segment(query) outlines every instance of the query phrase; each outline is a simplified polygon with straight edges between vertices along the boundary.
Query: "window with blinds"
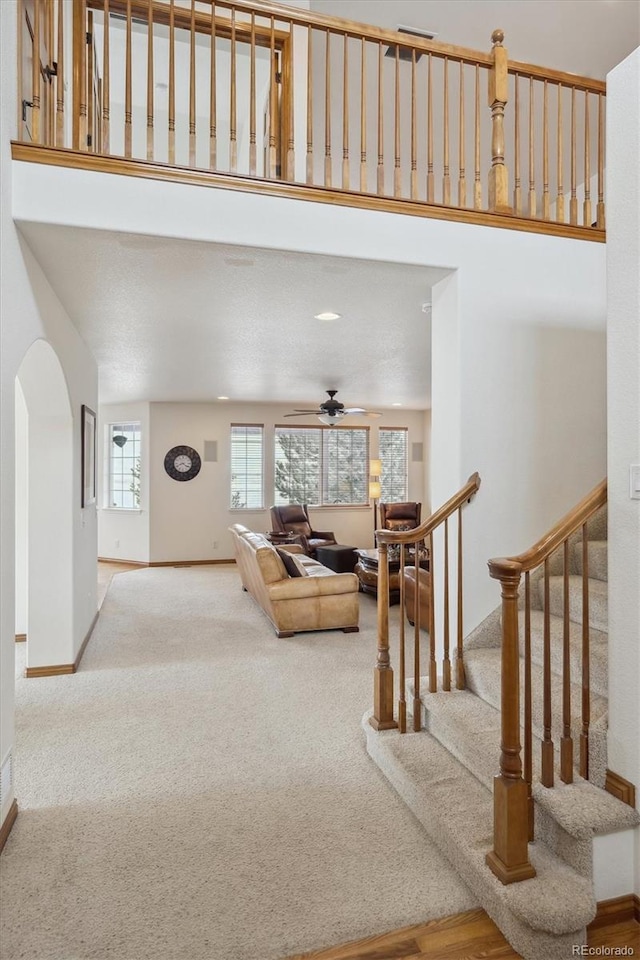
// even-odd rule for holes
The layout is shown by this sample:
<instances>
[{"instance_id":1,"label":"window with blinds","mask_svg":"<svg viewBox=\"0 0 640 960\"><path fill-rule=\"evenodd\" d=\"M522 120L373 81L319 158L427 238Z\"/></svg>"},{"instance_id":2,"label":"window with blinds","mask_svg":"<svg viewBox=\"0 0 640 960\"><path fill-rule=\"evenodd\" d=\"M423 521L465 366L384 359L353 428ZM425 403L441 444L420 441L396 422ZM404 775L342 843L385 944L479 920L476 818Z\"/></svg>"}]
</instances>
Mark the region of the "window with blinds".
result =
<instances>
[{"instance_id":1,"label":"window with blinds","mask_svg":"<svg viewBox=\"0 0 640 960\"><path fill-rule=\"evenodd\" d=\"M379 427L379 456L382 466L381 479L381 502L405 502L408 498L408 432L406 428L391 428Z\"/></svg>"},{"instance_id":2,"label":"window with blinds","mask_svg":"<svg viewBox=\"0 0 640 960\"><path fill-rule=\"evenodd\" d=\"M275 426L275 504L304 503L317 506L338 505L368 505L368 468L369 428Z\"/></svg>"},{"instance_id":3,"label":"window with blinds","mask_svg":"<svg viewBox=\"0 0 640 960\"><path fill-rule=\"evenodd\" d=\"M230 505L232 509L262 509L264 505L264 485L263 481L264 447L263 439L264 429L262 424L231 424L231 472Z\"/></svg>"}]
</instances>

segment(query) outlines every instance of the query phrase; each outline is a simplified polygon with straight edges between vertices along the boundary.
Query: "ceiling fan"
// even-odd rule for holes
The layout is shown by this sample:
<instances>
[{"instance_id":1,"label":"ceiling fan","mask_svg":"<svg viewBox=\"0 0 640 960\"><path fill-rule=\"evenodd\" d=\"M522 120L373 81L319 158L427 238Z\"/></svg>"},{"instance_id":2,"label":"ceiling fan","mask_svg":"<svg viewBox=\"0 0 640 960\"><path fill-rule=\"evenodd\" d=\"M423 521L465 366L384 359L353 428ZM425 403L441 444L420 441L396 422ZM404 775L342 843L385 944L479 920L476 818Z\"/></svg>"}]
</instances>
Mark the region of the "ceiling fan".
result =
<instances>
[{"instance_id":1,"label":"ceiling fan","mask_svg":"<svg viewBox=\"0 0 640 960\"><path fill-rule=\"evenodd\" d=\"M382 416L381 413L369 411L359 407L346 408L344 404L334 399L338 391L336 390L327 390L330 399L320 404L318 408L313 410L307 410L297 409L292 413L283 415L286 417L300 417L313 415L317 416L320 421L330 426L336 426L346 415L357 415L378 418Z\"/></svg>"}]
</instances>

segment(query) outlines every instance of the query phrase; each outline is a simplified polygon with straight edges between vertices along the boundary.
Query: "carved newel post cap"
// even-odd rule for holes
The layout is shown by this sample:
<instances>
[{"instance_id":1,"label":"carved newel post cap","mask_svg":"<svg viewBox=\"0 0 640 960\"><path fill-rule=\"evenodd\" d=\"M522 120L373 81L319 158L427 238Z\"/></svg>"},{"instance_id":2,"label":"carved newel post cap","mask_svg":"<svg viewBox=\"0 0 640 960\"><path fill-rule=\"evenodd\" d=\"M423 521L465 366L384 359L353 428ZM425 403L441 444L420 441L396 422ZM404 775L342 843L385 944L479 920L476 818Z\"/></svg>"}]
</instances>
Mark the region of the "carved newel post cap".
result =
<instances>
[{"instance_id":1,"label":"carved newel post cap","mask_svg":"<svg viewBox=\"0 0 640 960\"><path fill-rule=\"evenodd\" d=\"M493 31L491 37L492 43L497 46L502 44L504 40L504 31L501 29L497 29Z\"/></svg>"}]
</instances>

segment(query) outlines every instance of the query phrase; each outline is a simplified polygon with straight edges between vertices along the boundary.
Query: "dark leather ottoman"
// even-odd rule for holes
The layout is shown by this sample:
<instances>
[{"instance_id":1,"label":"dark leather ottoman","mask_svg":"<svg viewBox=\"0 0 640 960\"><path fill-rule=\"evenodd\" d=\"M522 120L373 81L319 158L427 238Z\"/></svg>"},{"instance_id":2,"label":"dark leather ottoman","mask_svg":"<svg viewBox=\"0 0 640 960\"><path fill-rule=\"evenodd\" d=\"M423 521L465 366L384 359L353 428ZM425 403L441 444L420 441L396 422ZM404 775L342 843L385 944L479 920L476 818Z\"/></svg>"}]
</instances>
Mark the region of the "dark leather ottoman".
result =
<instances>
[{"instance_id":1,"label":"dark leather ottoman","mask_svg":"<svg viewBox=\"0 0 640 960\"><path fill-rule=\"evenodd\" d=\"M353 572L357 558L354 547L337 544L321 546L316 547L316 559L322 564L337 573L348 572Z\"/></svg>"}]
</instances>

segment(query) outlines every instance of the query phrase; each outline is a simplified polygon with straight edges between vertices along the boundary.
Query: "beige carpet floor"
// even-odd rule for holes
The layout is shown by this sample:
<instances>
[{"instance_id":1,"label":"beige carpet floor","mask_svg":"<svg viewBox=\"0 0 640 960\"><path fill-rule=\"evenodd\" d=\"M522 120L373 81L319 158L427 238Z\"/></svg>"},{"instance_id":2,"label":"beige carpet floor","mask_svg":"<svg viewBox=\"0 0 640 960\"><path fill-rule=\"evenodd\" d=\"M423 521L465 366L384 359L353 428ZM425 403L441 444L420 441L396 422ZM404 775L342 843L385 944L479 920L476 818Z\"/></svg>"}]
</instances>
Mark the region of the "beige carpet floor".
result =
<instances>
[{"instance_id":1,"label":"beige carpet floor","mask_svg":"<svg viewBox=\"0 0 640 960\"><path fill-rule=\"evenodd\" d=\"M271 960L468 909L478 905L365 752L360 719L371 703L372 669L375 659L375 600L361 596L361 633L317 632L279 641L259 609L241 589L235 568L147 569L115 577L77 675L17 681L17 734L15 776L20 814L0 860L2 921L0 955L5 960Z\"/></svg>"}]
</instances>

